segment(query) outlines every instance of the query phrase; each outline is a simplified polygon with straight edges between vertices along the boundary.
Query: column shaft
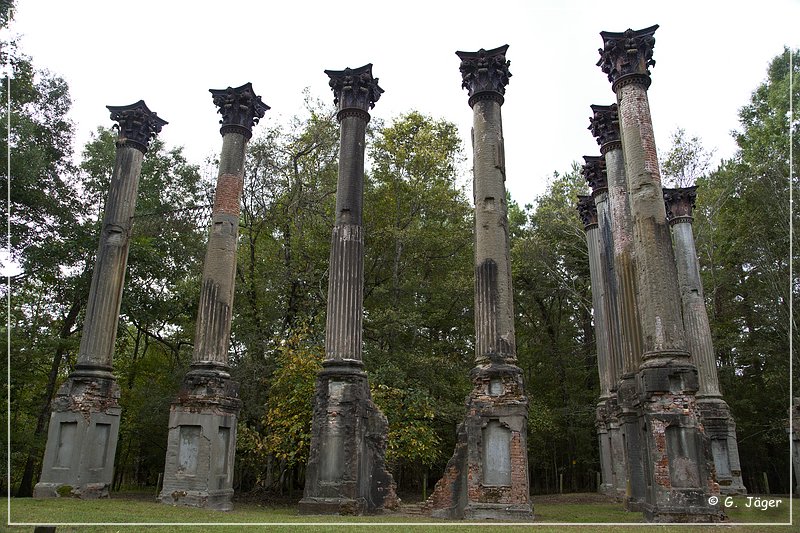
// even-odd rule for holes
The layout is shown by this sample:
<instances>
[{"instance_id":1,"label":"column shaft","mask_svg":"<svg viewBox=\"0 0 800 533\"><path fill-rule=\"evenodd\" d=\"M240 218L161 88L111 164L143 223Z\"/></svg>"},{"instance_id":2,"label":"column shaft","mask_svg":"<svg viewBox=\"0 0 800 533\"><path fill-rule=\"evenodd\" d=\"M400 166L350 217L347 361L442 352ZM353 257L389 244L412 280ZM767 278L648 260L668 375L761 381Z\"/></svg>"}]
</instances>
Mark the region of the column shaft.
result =
<instances>
[{"instance_id":1,"label":"column shaft","mask_svg":"<svg viewBox=\"0 0 800 533\"><path fill-rule=\"evenodd\" d=\"M504 167L501 109L500 102L486 99L475 102L473 109L475 233L475 261L476 283L475 306L476 362L480 364L488 363L493 355L500 356L507 362L512 363L516 361L513 302L509 253L508 230Z\"/></svg>"},{"instance_id":2,"label":"column shaft","mask_svg":"<svg viewBox=\"0 0 800 533\"><path fill-rule=\"evenodd\" d=\"M372 401L367 377L362 360L364 237L362 227L362 212L366 126L370 118L368 111L383 93L372 73L372 64L342 71L326 71L339 108L338 115L341 135L335 221L331 239L324 368L316 378L311 443L303 497L299 505L300 514L355 514L376 513L398 506L392 475L386 470L385 457L388 421Z\"/></svg>"},{"instance_id":3,"label":"column shaft","mask_svg":"<svg viewBox=\"0 0 800 533\"><path fill-rule=\"evenodd\" d=\"M126 269L131 231L143 158L150 140L166 124L141 101L129 106L108 106L112 119L118 122L119 133L117 141L116 159L106 200L96 260L92 278L76 368L61 387L53 400L48 436L40 481L34 489L34 497L77 496L83 498L107 497L113 478L113 468L120 421L119 388L112 373L114 350Z\"/></svg>"},{"instance_id":4,"label":"column shaft","mask_svg":"<svg viewBox=\"0 0 800 533\"><path fill-rule=\"evenodd\" d=\"M269 109L254 92L251 83L221 90L211 90L213 101L222 117L221 124L222 146L212 216L204 265L191 368L185 377L178 398L171 404L163 486L158 498L164 504L206 508L217 510L232 510L232 502L237 420L241 404L238 394L238 383L231 380L228 371L228 355L235 284L237 240L247 141L252 137L252 128Z\"/></svg>"},{"instance_id":5,"label":"column shaft","mask_svg":"<svg viewBox=\"0 0 800 533\"><path fill-rule=\"evenodd\" d=\"M227 367L233 302L235 287L236 257L241 196L243 188L246 138L242 133L230 132L223 136L219 170L212 213L212 219L205 258L192 364Z\"/></svg>"},{"instance_id":6,"label":"column shaft","mask_svg":"<svg viewBox=\"0 0 800 533\"><path fill-rule=\"evenodd\" d=\"M644 427L646 490L644 513L646 520L664 522L697 522L720 521L724 516L723 508L712 506L708 496L718 492L708 438L699 419L695 393L697 389L697 371L687 351L681 311L681 302L669 228L667 224L647 92L650 82L649 66L656 64L652 57L657 25L643 30L619 33L601 32L604 43L598 64L608 76L617 97L618 113L632 221L638 308L641 328L643 351L636 383L638 400L641 407L640 427Z\"/></svg>"},{"instance_id":7,"label":"column shaft","mask_svg":"<svg viewBox=\"0 0 800 533\"><path fill-rule=\"evenodd\" d=\"M527 462L527 403L520 369L516 365L516 354L505 179L505 161L501 109L510 73L505 55L507 45L489 51L482 49L477 52L456 52L461 60L462 87L469 91L469 103L473 112L473 182L475 213L475 365L471 373L473 388L467 400L467 411L464 422L458 427L456 449L426 505L433 517L479 519L532 519Z\"/></svg>"},{"instance_id":8,"label":"column shaft","mask_svg":"<svg viewBox=\"0 0 800 533\"><path fill-rule=\"evenodd\" d=\"M132 221L136 203L140 173L144 155L142 151L129 145L122 145L117 148L116 160L106 201L98 250L87 305L77 364L78 368L101 368L107 371L111 370L127 262Z\"/></svg>"}]
</instances>

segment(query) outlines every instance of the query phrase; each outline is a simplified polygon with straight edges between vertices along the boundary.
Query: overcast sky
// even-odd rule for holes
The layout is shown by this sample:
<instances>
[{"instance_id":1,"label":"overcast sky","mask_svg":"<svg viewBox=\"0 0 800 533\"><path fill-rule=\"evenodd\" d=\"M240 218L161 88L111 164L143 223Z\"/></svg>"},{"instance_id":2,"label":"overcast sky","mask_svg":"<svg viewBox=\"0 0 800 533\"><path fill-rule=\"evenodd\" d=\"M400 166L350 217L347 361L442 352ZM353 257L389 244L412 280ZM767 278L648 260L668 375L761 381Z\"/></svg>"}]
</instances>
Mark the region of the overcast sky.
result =
<instances>
[{"instance_id":1,"label":"overcast sky","mask_svg":"<svg viewBox=\"0 0 800 533\"><path fill-rule=\"evenodd\" d=\"M217 113L208 90L252 82L255 90L271 108L263 122L285 121L302 109L302 91L307 86L313 96L333 101L324 70L373 64L373 73L385 91L371 114L387 121L412 109L457 123L470 159L469 134L472 116L461 81L455 50L472 51L508 44L511 76L502 110L506 143L507 185L517 202L530 203L542 192L552 171L566 171L584 155L600 155L597 144L587 129L591 104L613 104L614 96L607 78L596 65L601 31L623 31L658 24L649 96L658 149L667 150L671 133L680 126L722 157L730 157L736 149L729 132L738 127L737 112L765 76L768 62L786 46L800 47L800 2L790 0L750 1L538 1L406 0L402 2L331 1L227 2L140 0L135 2L19 0L11 31L21 35L21 47L37 64L65 78L71 90L78 151L98 125L112 126L105 105L126 105L141 99L169 123L159 136L170 146L183 145L188 158L198 164L221 148Z\"/></svg>"}]
</instances>

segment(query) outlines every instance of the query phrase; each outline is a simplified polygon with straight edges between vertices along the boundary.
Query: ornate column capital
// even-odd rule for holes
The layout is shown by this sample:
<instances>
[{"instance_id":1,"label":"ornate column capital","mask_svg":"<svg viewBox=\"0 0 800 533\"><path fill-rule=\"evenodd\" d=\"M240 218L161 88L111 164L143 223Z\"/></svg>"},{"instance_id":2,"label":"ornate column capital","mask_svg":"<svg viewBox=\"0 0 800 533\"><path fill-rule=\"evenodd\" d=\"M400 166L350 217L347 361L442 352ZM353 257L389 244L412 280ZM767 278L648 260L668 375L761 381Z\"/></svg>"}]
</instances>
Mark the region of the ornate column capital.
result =
<instances>
[{"instance_id":1,"label":"ornate column capital","mask_svg":"<svg viewBox=\"0 0 800 533\"><path fill-rule=\"evenodd\" d=\"M372 64L370 63L355 69L347 68L341 71L327 70L323 71L330 77L329 84L334 94L334 102L338 108L337 118L341 121L343 117L349 114L361 117L368 121L370 117L368 112L376 103L384 91L378 84L379 79L372 76Z\"/></svg>"},{"instance_id":2,"label":"ornate column capital","mask_svg":"<svg viewBox=\"0 0 800 533\"><path fill-rule=\"evenodd\" d=\"M690 223L693 221L692 210L695 206L696 198L696 186L682 188L663 188L663 195L667 217L667 221L672 225L679 223L686 222Z\"/></svg>"},{"instance_id":3,"label":"ornate column capital","mask_svg":"<svg viewBox=\"0 0 800 533\"><path fill-rule=\"evenodd\" d=\"M239 87L223 89L208 89L212 94L214 104L219 108L218 112L222 115L220 132L223 136L227 133L238 133L244 135L246 139L252 138L252 127L258 123L259 119L264 117L265 112L271 108L261 101L261 97L255 94L250 82Z\"/></svg>"},{"instance_id":4,"label":"ornate column capital","mask_svg":"<svg viewBox=\"0 0 800 533\"><path fill-rule=\"evenodd\" d=\"M490 50L481 49L476 52L470 52L456 51L457 56L461 59L460 70L462 77L462 88L467 89L470 98L468 102L471 108L476 101L484 99L494 100L503 105L505 89L511 75L509 69L510 61L506 61L505 54L510 45L504 45Z\"/></svg>"},{"instance_id":5,"label":"ornate column capital","mask_svg":"<svg viewBox=\"0 0 800 533\"><path fill-rule=\"evenodd\" d=\"M617 104L613 104L608 106L596 105L590 105L593 115L590 119L590 124L588 128L600 146L601 154L605 155L605 153L613 149L621 148L621 140Z\"/></svg>"},{"instance_id":6,"label":"ornate column capital","mask_svg":"<svg viewBox=\"0 0 800 533\"><path fill-rule=\"evenodd\" d=\"M615 93L620 87L629 83L637 83L649 87L651 81L648 66L655 66L655 61L652 57L655 43L654 33L659 28L658 24L644 29L638 30L628 29L624 32L601 32L600 34L603 39L603 48L598 50L600 54L600 59L597 64L607 76Z\"/></svg>"},{"instance_id":7,"label":"ornate column capital","mask_svg":"<svg viewBox=\"0 0 800 533\"><path fill-rule=\"evenodd\" d=\"M149 141L157 135L168 122L162 119L154 112L150 111L142 99L133 104L125 106L106 106L111 113L110 118L118 123L112 127L118 131L117 145L123 145L128 144L144 153L148 150Z\"/></svg>"},{"instance_id":8,"label":"ornate column capital","mask_svg":"<svg viewBox=\"0 0 800 533\"><path fill-rule=\"evenodd\" d=\"M597 227L598 222L597 209L593 197L588 195L578 195L578 201L576 207L584 226L585 232L591 229Z\"/></svg>"},{"instance_id":9,"label":"ornate column capital","mask_svg":"<svg viewBox=\"0 0 800 533\"><path fill-rule=\"evenodd\" d=\"M589 186L591 187L593 196L607 191L607 176L605 162L604 158L600 156L583 156L585 163L582 168L582 173Z\"/></svg>"}]
</instances>

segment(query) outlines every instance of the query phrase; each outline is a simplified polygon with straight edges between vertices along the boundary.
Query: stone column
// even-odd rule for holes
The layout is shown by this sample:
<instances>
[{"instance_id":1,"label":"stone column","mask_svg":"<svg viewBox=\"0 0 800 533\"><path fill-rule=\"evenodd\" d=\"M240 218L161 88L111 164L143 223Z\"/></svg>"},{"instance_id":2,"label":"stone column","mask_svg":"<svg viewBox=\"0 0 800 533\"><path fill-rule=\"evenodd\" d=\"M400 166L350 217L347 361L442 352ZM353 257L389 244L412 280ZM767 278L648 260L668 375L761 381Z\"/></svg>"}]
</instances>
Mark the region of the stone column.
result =
<instances>
[{"instance_id":1,"label":"stone column","mask_svg":"<svg viewBox=\"0 0 800 533\"><path fill-rule=\"evenodd\" d=\"M617 401L615 412L621 425L623 462L627 471L624 482L626 509L630 511L642 511L646 488L642 460L643 435L639 425L640 406L636 388L636 376L642 351L641 335L636 300L636 296L632 225L622 146L620 138L617 105L608 106L591 105L593 113L589 128L599 145L605 160L611 231L613 238L613 275L615 282L615 314L617 318L621 366L618 370Z\"/></svg>"},{"instance_id":2,"label":"stone column","mask_svg":"<svg viewBox=\"0 0 800 533\"><path fill-rule=\"evenodd\" d=\"M228 370L228 354L235 278L237 241L241 195L243 186L246 144L252 135L252 128L269 108L248 83L240 87L211 90L213 101L222 115L220 132L223 138L211 225L204 267L191 368L185 377L178 397L171 406L163 488L159 496L161 503L224 510L232 510L233 472L236 441L236 424L240 406L237 383L231 380Z\"/></svg>"},{"instance_id":3,"label":"stone column","mask_svg":"<svg viewBox=\"0 0 800 533\"><path fill-rule=\"evenodd\" d=\"M107 497L113 478L113 468L120 422L119 387L112 373L113 357L127 261L132 223L142 162L150 140L168 123L161 119L141 100L129 106L107 106L118 129L116 160L106 201L98 250L91 283L76 367L54 397L40 482L34 487L34 497L78 496L82 498Z\"/></svg>"},{"instance_id":4,"label":"stone column","mask_svg":"<svg viewBox=\"0 0 800 533\"><path fill-rule=\"evenodd\" d=\"M609 347L605 322L605 284L603 280L603 267L600 254L601 242L598 226L598 211L596 207L595 199L591 196L579 195L576 207L584 225L588 252L592 293L593 315L596 343L597 359L601 393L596 409L596 427L598 436L602 481L600 492L607 495L614 495L613 446L609 430L610 410L608 404L610 396Z\"/></svg>"},{"instance_id":5,"label":"stone column","mask_svg":"<svg viewBox=\"0 0 800 533\"><path fill-rule=\"evenodd\" d=\"M303 498L299 505L300 514L353 514L376 513L398 506L393 479L385 467L385 453L388 425L386 418L372 401L362 358L363 283L364 237L362 227L362 212L366 126L370 118L369 112L383 91L372 74L372 64L358 68L339 71L326 70L338 109L341 137L335 220L331 244L324 362L316 381L311 444Z\"/></svg>"},{"instance_id":6,"label":"stone column","mask_svg":"<svg viewBox=\"0 0 800 533\"><path fill-rule=\"evenodd\" d=\"M650 79L648 67L655 64L652 58L656 25L639 31L628 30L623 33L601 32L604 44L598 64L608 76L617 98L633 228L637 298L643 345L643 352L637 380L645 435L646 452L645 467L647 487L644 511L646 520L668 522L687 521L696 522L719 521L724 515L720 508L709 505L708 497L720 490L714 479L714 467L708 439L700 422L695 397L698 387L697 371L686 348L676 270L663 200L659 170L647 95Z\"/></svg>"},{"instance_id":7,"label":"stone column","mask_svg":"<svg viewBox=\"0 0 800 533\"><path fill-rule=\"evenodd\" d=\"M473 389L466 401L467 413L464 421L458 428L456 449L428 502L433 517L479 519L532 519L527 462L527 400L516 356L505 181L505 168L501 112L505 89L510 77L505 46L487 51L482 49L477 52L456 52L461 61L462 87L469 91L469 104L473 110L473 158L475 217L475 296L476 364L471 373Z\"/></svg>"},{"instance_id":8,"label":"stone column","mask_svg":"<svg viewBox=\"0 0 800 533\"><path fill-rule=\"evenodd\" d=\"M601 395L596 412L596 428L605 434L608 450L600 449L601 456L608 455L610 462L609 477L605 478L600 491L616 498L624 498L626 491L626 472L623 448L623 440L620 425L617 391L622 362L619 325L617 319L617 290L613 258L613 239L605 164L601 156L584 156L583 175L592 190L597 222L596 238L597 242L596 271L592 278L593 314L597 344L598 367L600 371ZM590 254L590 267L592 259Z\"/></svg>"},{"instance_id":9,"label":"stone column","mask_svg":"<svg viewBox=\"0 0 800 533\"><path fill-rule=\"evenodd\" d=\"M745 494L746 490L743 484L736 434L736 426L728 405L723 399L720 389L709 321L705 304L698 259L692 229L692 211L696 198L696 187L663 190L667 218L672 230L673 246L683 309L683 317L687 346L698 371L699 383L697 402L706 432L710 438L718 483L723 494Z\"/></svg>"}]
</instances>

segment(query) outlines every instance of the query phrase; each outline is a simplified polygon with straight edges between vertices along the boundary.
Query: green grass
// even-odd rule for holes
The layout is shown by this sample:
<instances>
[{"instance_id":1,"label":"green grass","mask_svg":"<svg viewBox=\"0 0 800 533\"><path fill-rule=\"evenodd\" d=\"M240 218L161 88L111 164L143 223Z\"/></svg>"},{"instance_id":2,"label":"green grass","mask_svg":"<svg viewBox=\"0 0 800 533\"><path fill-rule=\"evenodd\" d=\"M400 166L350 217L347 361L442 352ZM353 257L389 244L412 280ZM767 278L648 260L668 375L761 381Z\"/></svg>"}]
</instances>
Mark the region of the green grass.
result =
<instances>
[{"instance_id":1,"label":"green grass","mask_svg":"<svg viewBox=\"0 0 800 533\"><path fill-rule=\"evenodd\" d=\"M64 498L37 500L28 498L10 500L11 518L15 523L45 524L62 523L173 523L192 522L194 526L172 526L72 525L58 526L57 533L78 532L118 532L177 533L181 531L223 533L239 531L332 532L358 531L363 532L378 530L382 532L415 533L444 531L485 533L514 531L555 532L575 532L600 531L604 533L650 531L654 526L645 524L640 513L626 513L620 504L610 503L595 495L570 495L534 497L535 523L573 523L577 525L493 525L467 526L457 521L437 521L426 517L389 514L371 517L299 516L295 505L267 505L255 503L237 503L232 512L221 512L199 509L167 506L151 500L124 494L113 494L110 500L79 500ZM782 501L778 506L763 511L752 506L747 508L747 497L735 497L727 511L731 522L785 523L789 519L789 500L775 495L769 499ZM729 525L720 526L681 525L668 527L667 533L724 532L748 533L800 531L798 526ZM16 532L33 531L33 526L12 526L7 530ZM277 526L272 523L292 523L297 525ZM632 523L628 526L611 524L615 522ZM610 525L587 525L592 522ZM414 525L424 522L435 524L429 525ZM317 524L300 525L311 521ZM227 524L231 525L202 525L200 524ZM794 503L800 507L800 499Z\"/></svg>"}]
</instances>

